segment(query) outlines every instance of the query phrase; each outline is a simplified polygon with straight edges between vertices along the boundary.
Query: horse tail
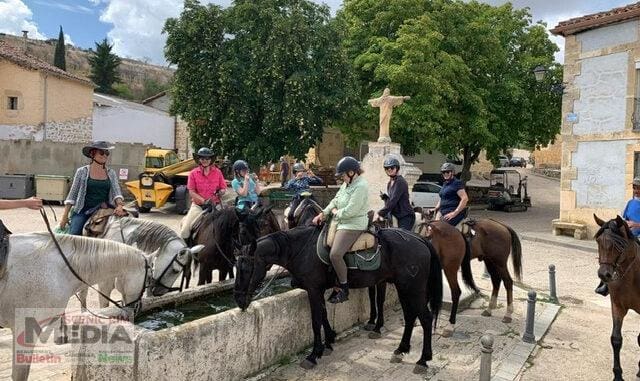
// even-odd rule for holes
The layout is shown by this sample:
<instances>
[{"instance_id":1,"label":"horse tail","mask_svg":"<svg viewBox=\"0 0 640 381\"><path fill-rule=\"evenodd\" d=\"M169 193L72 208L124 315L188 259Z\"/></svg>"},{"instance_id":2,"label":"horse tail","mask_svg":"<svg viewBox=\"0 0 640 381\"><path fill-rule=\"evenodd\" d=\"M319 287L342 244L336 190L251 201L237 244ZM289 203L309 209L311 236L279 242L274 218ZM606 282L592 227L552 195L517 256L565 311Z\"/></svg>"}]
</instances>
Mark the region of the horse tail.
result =
<instances>
[{"instance_id":1,"label":"horse tail","mask_svg":"<svg viewBox=\"0 0 640 381\"><path fill-rule=\"evenodd\" d=\"M518 281L521 281L522 275L522 254L521 243L519 238L516 232L509 226L503 225L508 229L511 236L511 244L512 262L514 269L515 276Z\"/></svg>"},{"instance_id":2,"label":"horse tail","mask_svg":"<svg viewBox=\"0 0 640 381\"><path fill-rule=\"evenodd\" d=\"M462 275L463 280L464 284L475 291L475 293L479 293L480 291L476 285L474 281L470 263L471 263L471 247L470 243L466 238L462 232L459 232L462 236L465 243L465 254L461 265Z\"/></svg>"},{"instance_id":3,"label":"horse tail","mask_svg":"<svg viewBox=\"0 0 640 381\"><path fill-rule=\"evenodd\" d=\"M425 239L423 240L429 249L430 253L429 266L429 275L427 283L426 281L429 305L433 318L433 329L435 330L437 326L437 320L442 306L443 290L442 267L436 250L430 242Z\"/></svg>"}]
</instances>

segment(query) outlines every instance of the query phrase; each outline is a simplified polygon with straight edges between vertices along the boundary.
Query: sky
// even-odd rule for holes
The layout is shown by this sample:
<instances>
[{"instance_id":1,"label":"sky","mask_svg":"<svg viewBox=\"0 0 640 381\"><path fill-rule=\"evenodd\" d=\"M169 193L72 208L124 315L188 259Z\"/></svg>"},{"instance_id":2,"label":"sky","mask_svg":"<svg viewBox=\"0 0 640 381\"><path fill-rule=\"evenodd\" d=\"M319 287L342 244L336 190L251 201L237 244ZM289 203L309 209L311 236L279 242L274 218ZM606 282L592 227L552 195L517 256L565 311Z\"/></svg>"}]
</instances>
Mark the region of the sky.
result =
<instances>
[{"instance_id":1,"label":"sky","mask_svg":"<svg viewBox=\"0 0 640 381\"><path fill-rule=\"evenodd\" d=\"M145 60L161 65L167 65L162 52L166 38L161 32L165 20L170 17L177 17L183 8L183 0L0 0L0 32L9 34L22 35L22 30L28 30L31 38L44 39L57 38L61 24L65 35L65 42L84 48L94 47L94 42L107 38L114 46L114 51L118 56ZM529 7L535 21L541 20L547 23L548 28L554 27L560 21L633 3L633 0L512 0L516 8ZM562 64L564 57L564 41L562 37L550 36L561 50L556 56L556 60ZM342 0L312 0L318 3L326 3L334 14L342 5ZM202 3L214 3L227 7L232 0L201 0ZM506 0L480 0L493 5L505 4Z\"/></svg>"}]
</instances>

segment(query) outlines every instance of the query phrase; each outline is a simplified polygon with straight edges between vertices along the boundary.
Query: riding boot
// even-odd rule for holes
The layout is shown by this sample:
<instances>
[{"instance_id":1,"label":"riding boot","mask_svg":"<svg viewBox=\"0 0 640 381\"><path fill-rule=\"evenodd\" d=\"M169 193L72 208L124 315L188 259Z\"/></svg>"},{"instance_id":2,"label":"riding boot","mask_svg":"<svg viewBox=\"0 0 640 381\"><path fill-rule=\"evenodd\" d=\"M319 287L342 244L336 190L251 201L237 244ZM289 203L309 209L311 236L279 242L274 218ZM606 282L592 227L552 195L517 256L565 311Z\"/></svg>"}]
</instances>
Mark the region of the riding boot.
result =
<instances>
[{"instance_id":1,"label":"riding boot","mask_svg":"<svg viewBox=\"0 0 640 381\"><path fill-rule=\"evenodd\" d=\"M345 283L344 284L340 284L340 289L336 292L335 296L329 299L329 302L335 304L344 302L348 300L349 292L348 285L349 284Z\"/></svg>"},{"instance_id":2,"label":"riding boot","mask_svg":"<svg viewBox=\"0 0 640 381\"><path fill-rule=\"evenodd\" d=\"M601 281L597 288L595 290L596 293L606 297L609 293L608 287L607 284Z\"/></svg>"}]
</instances>

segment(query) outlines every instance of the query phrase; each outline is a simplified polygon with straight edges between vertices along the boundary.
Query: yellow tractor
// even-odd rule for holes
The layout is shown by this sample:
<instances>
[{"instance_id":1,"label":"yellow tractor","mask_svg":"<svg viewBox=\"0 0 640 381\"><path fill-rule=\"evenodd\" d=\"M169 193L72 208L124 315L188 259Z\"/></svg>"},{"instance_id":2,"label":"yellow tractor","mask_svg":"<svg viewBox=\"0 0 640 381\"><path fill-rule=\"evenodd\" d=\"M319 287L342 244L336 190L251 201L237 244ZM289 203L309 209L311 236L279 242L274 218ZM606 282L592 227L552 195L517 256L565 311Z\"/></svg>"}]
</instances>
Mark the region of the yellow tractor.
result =
<instances>
[{"instance_id":1,"label":"yellow tractor","mask_svg":"<svg viewBox=\"0 0 640 381\"><path fill-rule=\"evenodd\" d=\"M179 213L185 213L189 203L186 187L189 172L196 167L196 162L192 159L181 161L173 150L161 149L147 149L145 156L145 167L144 172L139 175L139 179L125 183L128 189L135 197L138 210L143 213L149 212L152 207L159 208L163 206L172 195L174 195L177 207Z\"/></svg>"}]
</instances>

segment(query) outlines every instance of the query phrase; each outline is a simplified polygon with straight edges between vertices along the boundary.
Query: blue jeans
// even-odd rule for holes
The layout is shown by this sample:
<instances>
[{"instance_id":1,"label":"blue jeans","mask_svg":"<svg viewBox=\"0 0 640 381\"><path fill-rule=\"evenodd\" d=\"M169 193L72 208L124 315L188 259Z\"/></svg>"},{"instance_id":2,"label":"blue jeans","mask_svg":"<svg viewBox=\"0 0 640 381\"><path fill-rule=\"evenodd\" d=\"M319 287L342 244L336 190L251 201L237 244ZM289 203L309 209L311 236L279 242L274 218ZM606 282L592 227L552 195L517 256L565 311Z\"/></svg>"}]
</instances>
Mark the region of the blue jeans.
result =
<instances>
[{"instance_id":1,"label":"blue jeans","mask_svg":"<svg viewBox=\"0 0 640 381\"><path fill-rule=\"evenodd\" d=\"M463 212L462 212L452 219L447 221L450 225L455 226L457 226L459 222L461 222L466 216L467 215ZM443 216L449 213L454 211L454 209L450 209L452 210L445 210L447 211L442 210L440 211L442 215ZM445 221L443 218L442 221Z\"/></svg>"},{"instance_id":2,"label":"blue jeans","mask_svg":"<svg viewBox=\"0 0 640 381\"><path fill-rule=\"evenodd\" d=\"M83 235L83 228L87 221L91 216L84 213L89 209L84 207L79 213L74 212L70 220L69 227L69 234L74 235Z\"/></svg>"}]
</instances>

